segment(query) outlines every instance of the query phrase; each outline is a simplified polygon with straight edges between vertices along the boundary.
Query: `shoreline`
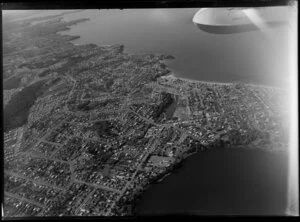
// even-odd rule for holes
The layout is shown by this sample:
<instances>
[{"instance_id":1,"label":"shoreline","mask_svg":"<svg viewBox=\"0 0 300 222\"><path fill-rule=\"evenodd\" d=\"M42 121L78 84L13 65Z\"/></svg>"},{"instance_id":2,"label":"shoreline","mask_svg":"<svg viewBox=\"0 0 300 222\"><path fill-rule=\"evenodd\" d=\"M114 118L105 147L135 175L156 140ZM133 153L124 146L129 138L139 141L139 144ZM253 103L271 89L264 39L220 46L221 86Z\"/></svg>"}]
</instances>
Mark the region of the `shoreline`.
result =
<instances>
[{"instance_id":1,"label":"shoreline","mask_svg":"<svg viewBox=\"0 0 300 222\"><path fill-rule=\"evenodd\" d=\"M162 78L167 79L178 80L176 79L191 83L201 83L214 85L226 85L230 86L234 84L238 84L241 83L247 86L252 87L256 87L267 88L271 89L287 91L288 89L283 87L279 87L267 85L258 84L235 81L237 82L217 82L202 80L191 79L183 77L178 77L173 73L175 72L170 72L170 73L166 75L161 77Z\"/></svg>"},{"instance_id":2,"label":"shoreline","mask_svg":"<svg viewBox=\"0 0 300 222\"><path fill-rule=\"evenodd\" d=\"M162 173L162 175L158 175L158 180L157 178L153 179L155 181L146 185L142 190L138 191L138 194L135 194L135 196L132 201L132 216L145 216L148 214L140 214L139 208L140 200L141 202L141 197L144 193L145 192L154 185L158 185L164 182L164 180L168 177L176 174L178 170L182 169L183 165L188 161L188 158L193 156L195 154L200 154L200 152L204 152L209 151L215 150L213 151L220 150L217 148L211 149L208 145L205 150L198 149L191 153L182 154L184 155L174 163L175 164L168 169L167 169L165 173ZM270 152L269 150L262 149L257 147L253 148L249 148L249 145L233 145L229 147L221 147L230 150L238 150L254 152L258 151L263 152ZM276 151L271 153L275 155L279 155L283 157L287 157L287 152Z\"/></svg>"},{"instance_id":3,"label":"shoreline","mask_svg":"<svg viewBox=\"0 0 300 222\"><path fill-rule=\"evenodd\" d=\"M173 175L174 174L176 174L177 170L183 169L182 168L182 167L185 161L187 161L188 158L202 151L210 150L208 149L203 149L205 150L197 149L196 151L192 152L191 153L187 152L177 159L175 161L172 166L168 167L165 172L162 173L158 175L149 182L145 187L140 190L137 190L137 194L134 194L134 197L132 201L132 215L135 216L140 216L138 213L138 207L140 200L141 196L151 187L156 184L158 184L163 183L166 178Z\"/></svg>"},{"instance_id":4,"label":"shoreline","mask_svg":"<svg viewBox=\"0 0 300 222\"><path fill-rule=\"evenodd\" d=\"M177 76L174 72L169 69L170 73L161 77L174 79L178 79L186 82L193 83L201 83L210 84L223 85L227 85L229 86L233 84L237 84L241 83L247 85L245 86L253 87L257 87L268 88L278 90L283 90L285 91L289 89L286 89L288 88L269 85L259 84L244 82L239 80L228 82L221 82L206 80L200 80ZM122 44L124 48L124 53L128 54L129 55L162 55L160 56L166 57L171 56L171 58L163 58L163 60L173 60L177 58L171 54L166 55L162 53L152 53L136 52L128 51L126 50L126 46ZM81 38L80 34L79 36L78 34L79 38L76 38L69 41L71 43L75 46L82 46L92 44L94 44L100 47L111 47L117 45L121 45L117 43L101 45L96 43L84 43L80 44L71 42L73 41ZM56 33L60 35L72 36L74 36L67 33ZM67 30L61 31L62 32L67 32L71 30L71 29L72 24ZM64 19L64 16L60 18L65 22L69 22L70 21ZM91 18L85 18L83 18L88 20L86 21L91 21ZM165 64L168 69L170 67L165 63L163 64ZM72 13L79 13L77 12L69 12ZM60 15L63 16L64 14ZM68 14L70 13L65 13Z\"/></svg>"}]
</instances>

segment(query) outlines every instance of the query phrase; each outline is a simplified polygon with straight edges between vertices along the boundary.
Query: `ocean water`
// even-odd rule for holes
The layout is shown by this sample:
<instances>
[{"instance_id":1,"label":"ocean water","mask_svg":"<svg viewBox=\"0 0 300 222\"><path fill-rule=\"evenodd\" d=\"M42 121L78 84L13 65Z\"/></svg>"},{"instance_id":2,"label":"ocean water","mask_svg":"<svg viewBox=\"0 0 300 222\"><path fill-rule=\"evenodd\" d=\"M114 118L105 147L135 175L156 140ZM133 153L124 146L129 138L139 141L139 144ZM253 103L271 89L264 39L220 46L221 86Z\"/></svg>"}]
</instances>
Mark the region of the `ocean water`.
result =
<instances>
[{"instance_id":1,"label":"ocean water","mask_svg":"<svg viewBox=\"0 0 300 222\"><path fill-rule=\"evenodd\" d=\"M73 42L79 44L94 43L100 45L124 44L126 51L130 53L157 53L170 54L175 56L175 60L166 63L176 76L192 79L222 82L243 81L258 84L278 86L286 87L287 81L289 74L289 52L290 48L289 39L290 25L282 25L250 32L230 34L213 34L200 30L192 21L193 16L200 9L196 8L186 8L184 9L128 9L120 10L116 9L110 10L85 10L81 12L65 15L63 19L70 20L80 18L91 18L89 21L70 27L70 30L62 33L73 35L79 35L82 37Z\"/></svg>"},{"instance_id":2,"label":"ocean water","mask_svg":"<svg viewBox=\"0 0 300 222\"><path fill-rule=\"evenodd\" d=\"M141 195L137 203L136 209L137 215L165 215L180 214L203 215L285 215L287 204L287 156L281 153L273 153L261 150L231 149L224 149L220 149L201 152L189 157L184 161L182 166L160 183L154 184Z\"/></svg>"}]
</instances>

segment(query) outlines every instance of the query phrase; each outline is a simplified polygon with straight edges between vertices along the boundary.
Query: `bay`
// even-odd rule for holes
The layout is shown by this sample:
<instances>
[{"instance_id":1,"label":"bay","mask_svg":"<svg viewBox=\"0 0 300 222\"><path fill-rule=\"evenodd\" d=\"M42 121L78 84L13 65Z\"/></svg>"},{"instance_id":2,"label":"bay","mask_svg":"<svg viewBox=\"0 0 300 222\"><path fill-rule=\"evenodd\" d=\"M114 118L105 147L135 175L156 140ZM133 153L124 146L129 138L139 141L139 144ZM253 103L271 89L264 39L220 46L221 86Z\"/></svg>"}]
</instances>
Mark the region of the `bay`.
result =
<instances>
[{"instance_id":1,"label":"bay","mask_svg":"<svg viewBox=\"0 0 300 222\"><path fill-rule=\"evenodd\" d=\"M92 43L100 45L125 44L125 51L131 53L155 53L170 54L175 56L175 60L166 62L168 66L175 76L191 79L221 82L243 81L258 84L286 87L288 79L289 67L289 53L290 47L289 40L289 26L283 26L243 33L220 35L205 32L201 30L192 22L192 18L199 8L185 8L183 9L128 9L120 10L116 9L106 10L85 10L78 13L68 14L64 16L64 20L69 20L81 18L91 18L88 21L69 28L71 29L61 34L80 35L80 38L74 41L75 44L85 44Z\"/></svg>"}]
</instances>

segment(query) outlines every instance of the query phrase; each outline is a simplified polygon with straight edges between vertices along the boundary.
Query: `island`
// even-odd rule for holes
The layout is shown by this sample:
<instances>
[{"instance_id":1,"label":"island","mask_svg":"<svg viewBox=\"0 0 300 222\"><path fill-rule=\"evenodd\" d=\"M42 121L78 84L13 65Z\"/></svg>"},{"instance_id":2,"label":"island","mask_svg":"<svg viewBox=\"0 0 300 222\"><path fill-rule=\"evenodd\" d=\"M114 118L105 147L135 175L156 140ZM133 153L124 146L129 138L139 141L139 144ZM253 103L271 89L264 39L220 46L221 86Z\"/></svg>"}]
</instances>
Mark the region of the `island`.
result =
<instances>
[{"instance_id":1,"label":"island","mask_svg":"<svg viewBox=\"0 0 300 222\"><path fill-rule=\"evenodd\" d=\"M99 46L94 44L76 45L71 42L80 36L63 35L59 33L80 22L87 22L88 18L65 22L59 14L44 21L40 18L34 18L17 21L3 21L3 28L4 136L4 217L89 216L124 216L133 215L135 201L144 190L153 183L161 180L190 155L210 149L235 149L247 148L262 149L268 152L286 152L288 147L288 90L272 87L241 83L220 83L189 80L175 77L164 63L167 59L176 59L172 55L150 54L127 54L122 44ZM201 64L198 73L201 75Z\"/></svg>"}]
</instances>

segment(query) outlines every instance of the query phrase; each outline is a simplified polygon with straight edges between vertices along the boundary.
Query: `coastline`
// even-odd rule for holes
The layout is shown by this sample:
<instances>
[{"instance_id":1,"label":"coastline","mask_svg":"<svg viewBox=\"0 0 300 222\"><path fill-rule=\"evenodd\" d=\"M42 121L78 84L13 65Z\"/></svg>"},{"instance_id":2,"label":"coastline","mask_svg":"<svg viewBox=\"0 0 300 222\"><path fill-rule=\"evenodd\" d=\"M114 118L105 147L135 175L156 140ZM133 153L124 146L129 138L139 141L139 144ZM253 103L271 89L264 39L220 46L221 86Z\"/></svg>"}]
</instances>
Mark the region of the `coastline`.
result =
<instances>
[{"instance_id":1,"label":"coastline","mask_svg":"<svg viewBox=\"0 0 300 222\"><path fill-rule=\"evenodd\" d=\"M140 199L144 192L145 192L154 185L157 184L163 183L166 178L175 174L177 169L181 169L189 157L191 157L196 154L204 151L211 150L212 148L216 149L216 147L212 145L207 145L203 149L199 148L195 151L191 152L188 150L180 157L176 159L173 165L166 169L166 171L158 175L148 184L141 190L139 190L132 201L132 207L133 209L132 214L135 216L143 216L138 213L139 208L138 207L141 200L142 199ZM237 149L242 150L240 149L248 150L261 151L267 153L271 152L276 155L277 154L287 157L287 152L285 151L277 150L273 151L269 149L263 149L259 147L251 145L252 144L248 144L244 145L230 145L230 147L225 146L221 148L232 150L230 149Z\"/></svg>"},{"instance_id":2,"label":"coastline","mask_svg":"<svg viewBox=\"0 0 300 222\"><path fill-rule=\"evenodd\" d=\"M184 164L187 159L192 156L202 151L208 150L206 149L203 150L199 149L195 151L190 153L188 151L181 156L181 157L176 159L175 162L162 173L158 175L154 178L142 189L137 191L137 194L135 194L133 199L132 202L132 209L133 207L132 214L135 216L139 216L138 213L138 207L140 200L140 198L143 194L145 192L154 185L157 184L163 183L166 178L172 175L177 173L177 170L180 170Z\"/></svg>"},{"instance_id":3,"label":"coastline","mask_svg":"<svg viewBox=\"0 0 300 222\"><path fill-rule=\"evenodd\" d=\"M282 90L286 91L289 90L283 87L280 87L269 85L260 84L244 82L240 82L239 80L235 81L227 82L221 82L205 80L201 80L177 76L175 72L174 72L169 69L170 70L169 74L168 74L163 77L167 78L176 79L184 81L190 83L201 83L215 85L225 85L229 86L233 84L237 84L241 83L245 85L245 86L254 87L259 87L273 89L278 90ZM136 52L126 51L126 47L127 46L123 45L125 50L123 52L129 55L140 55L149 54L141 52L139 53ZM174 60L171 62L175 62L176 57L173 55L167 55L157 54L166 57L161 60ZM109 47L117 45L119 45L118 43L105 45L94 43L89 43L91 44L95 44L100 47ZM81 44L70 42L76 46L80 46L89 45L87 44ZM56 33L60 35L73 36L66 33ZM62 19L65 22L69 22L71 21L65 20L63 16ZM71 30L69 28L65 30L62 32L66 32ZM168 66L164 61L164 65L168 68ZM83 19L92 20L89 18L85 18ZM72 13L78 13L76 12L69 12ZM155 54L156 56L156 53L152 53L150 54ZM76 39L72 39L74 40L78 39L77 37Z\"/></svg>"},{"instance_id":4,"label":"coastline","mask_svg":"<svg viewBox=\"0 0 300 222\"><path fill-rule=\"evenodd\" d=\"M250 83L245 83L237 81L238 82L218 82L199 80L186 78L182 77L179 77L174 74L174 72L170 72L170 73L160 78L164 78L174 80L181 80L185 82L192 83L201 83L213 85L225 85L230 86L234 84L238 84L241 83L245 85L245 86L252 87L258 87L271 89L278 90L287 91L289 90L283 87L282 88L280 87L266 85Z\"/></svg>"},{"instance_id":5,"label":"coastline","mask_svg":"<svg viewBox=\"0 0 300 222\"><path fill-rule=\"evenodd\" d=\"M173 214L173 208L176 208L175 213L178 208L177 205L173 207L164 207L165 205L160 205L165 209L160 212L156 211L162 208L156 207L155 206L155 202L153 201L157 198L152 198L152 194L157 196L154 196L159 198L159 194L163 195L162 193L171 185L172 187L172 182L176 181L177 180L178 182L177 176L175 176L176 172L176 168L183 169L185 170L178 173L178 177L183 178L182 174L184 174L188 172L190 172L186 170L191 168L190 167L182 166L186 164L185 160L186 161L189 161L189 159L185 158L182 162L178 163L174 169L175 171L170 174L166 174L174 177L170 180L165 183L167 184L158 185L162 182L158 183L149 185L147 187L137 198L137 199L134 203L135 209L134 216L147 216L152 209L160 215ZM261 156L261 154L264 156L268 156L268 158L272 159L272 160L280 158L280 159L284 159L288 158L284 154L280 152L273 154L268 154L268 151L266 151L262 149L246 149L242 150L238 150L241 152L236 152L239 153L245 153L244 151L249 151L245 154L249 153L251 157L253 153L257 157ZM162 200L165 204L168 203L173 203L170 201L164 201L165 200L170 200L165 198L171 197L171 195L165 195L162 199ZM145 197L140 197L144 194L142 193L148 191L146 189L151 189L151 185L154 186L158 186L153 188L152 189ZM179 188L175 189L169 188L173 191L169 191L175 195L177 191L178 193L178 189ZM180 205L180 199L178 198L174 198L174 201L178 201ZM196 157L192 162L198 161L200 159ZM150 208L147 204L148 202L148 198L150 203ZM230 153L236 153L234 150L231 150ZM258 164L262 164L261 159ZM209 212L205 210L207 209L202 209L206 212ZM210 150L214 152L212 153L218 153L214 151ZM189 162L188 165L192 165ZM199 155L203 155L201 154L199 153ZM158 195L155 193L159 193ZM161 186L162 188L158 187ZM247 165L247 163L244 164ZM262 180L264 180L263 177ZM232 148L227 148L230 149ZM202 154L205 155L207 154ZM234 156L237 157L239 156ZM210 212L213 213L215 212Z\"/></svg>"},{"instance_id":6,"label":"coastline","mask_svg":"<svg viewBox=\"0 0 300 222\"><path fill-rule=\"evenodd\" d=\"M177 159L173 165L166 169L166 171L158 175L154 178L144 187L140 190L139 189L135 195L134 193L134 197L132 201L132 215L135 216L139 216L138 211L138 207L140 200L140 198L144 193L145 192L154 185L156 184L163 183L165 179L173 174L176 174L176 170L181 169L183 165L185 160L189 157L199 152L197 150L196 152L184 155L179 159Z\"/></svg>"}]
</instances>

